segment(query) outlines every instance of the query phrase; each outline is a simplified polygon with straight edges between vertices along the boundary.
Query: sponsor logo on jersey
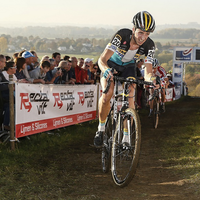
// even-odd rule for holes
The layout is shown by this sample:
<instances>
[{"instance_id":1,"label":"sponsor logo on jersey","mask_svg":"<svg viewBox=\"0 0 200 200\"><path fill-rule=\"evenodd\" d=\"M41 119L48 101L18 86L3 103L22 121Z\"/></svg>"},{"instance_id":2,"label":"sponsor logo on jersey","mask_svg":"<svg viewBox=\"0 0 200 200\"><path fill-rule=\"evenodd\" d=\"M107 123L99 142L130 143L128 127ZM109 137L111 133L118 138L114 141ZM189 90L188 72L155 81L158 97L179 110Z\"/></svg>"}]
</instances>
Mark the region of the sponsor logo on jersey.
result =
<instances>
[{"instance_id":1,"label":"sponsor logo on jersey","mask_svg":"<svg viewBox=\"0 0 200 200\"><path fill-rule=\"evenodd\" d=\"M122 49L119 49L119 47L116 51L117 55L118 55L122 58L125 54L127 51Z\"/></svg>"},{"instance_id":2,"label":"sponsor logo on jersey","mask_svg":"<svg viewBox=\"0 0 200 200\"><path fill-rule=\"evenodd\" d=\"M114 45L111 44L113 43L109 43L106 48L112 50L117 51L115 50L119 47L117 47Z\"/></svg>"}]
</instances>

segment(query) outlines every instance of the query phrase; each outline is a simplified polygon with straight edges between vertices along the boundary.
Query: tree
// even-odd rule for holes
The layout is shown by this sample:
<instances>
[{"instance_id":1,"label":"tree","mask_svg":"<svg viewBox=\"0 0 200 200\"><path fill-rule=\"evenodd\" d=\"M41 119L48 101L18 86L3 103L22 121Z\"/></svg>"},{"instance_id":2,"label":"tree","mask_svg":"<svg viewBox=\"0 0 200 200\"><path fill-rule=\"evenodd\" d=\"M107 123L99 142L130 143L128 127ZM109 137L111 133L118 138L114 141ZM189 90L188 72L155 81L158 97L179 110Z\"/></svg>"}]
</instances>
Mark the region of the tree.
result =
<instances>
[{"instance_id":1,"label":"tree","mask_svg":"<svg viewBox=\"0 0 200 200\"><path fill-rule=\"evenodd\" d=\"M160 51L162 51L162 44L159 42L155 42L155 44L156 48Z\"/></svg>"},{"instance_id":2,"label":"tree","mask_svg":"<svg viewBox=\"0 0 200 200\"><path fill-rule=\"evenodd\" d=\"M4 37L0 37L0 52L3 54L7 53L8 44L7 43L7 39Z\"/></svg>"}]
</instances>

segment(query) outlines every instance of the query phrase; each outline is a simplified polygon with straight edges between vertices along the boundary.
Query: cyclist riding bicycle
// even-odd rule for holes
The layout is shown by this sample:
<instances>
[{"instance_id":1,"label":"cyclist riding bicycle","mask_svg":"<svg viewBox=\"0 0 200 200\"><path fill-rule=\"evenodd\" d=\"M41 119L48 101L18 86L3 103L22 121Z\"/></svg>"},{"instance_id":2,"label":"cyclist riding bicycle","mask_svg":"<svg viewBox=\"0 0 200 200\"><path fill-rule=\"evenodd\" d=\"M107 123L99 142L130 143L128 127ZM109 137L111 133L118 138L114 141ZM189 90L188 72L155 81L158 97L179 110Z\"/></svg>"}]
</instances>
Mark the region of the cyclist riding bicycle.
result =
<instances>
[{"instance_id":1,"label":"cyclist riding bicycle","mask_svg":"<svg viewBox=\"0 0 200 200\"><path fill-rule=\"evenodd\" d=\"M165 102L166 94L165 96L166 81L168 81L168 78L166 72L164 68L160 66L158 59L154 58L154 61L152 67L153 76L156 77L156 76L160 77L161 85L162 88L161 93L161 112L165 112ZM153 101L154 100L150 101L150 110L149 117L153 116L152 115L153 109ZM151 89L151 93L150 93L152 96L154 89Z\"/></svg>"},{"instance_id":2,"label":"cyclist riding bicycle","mask_svg":"<svg viewBox=\"0 0 200 200\"><path fill-rule=\"evenodd\" d=\"M103 135L105 131L105 123L108 113L110 109L110 100L113 94L114 87L113 78L113 73L116 73L117 75L125 78L130 77L135 77L135 60L136 56L145 55L145 67L146 69L145 74L145 78L148 82L152 76L152 67L153 59L155 48L154 42L149 38L150 33L154 31L155 27L155 21L150 13L146 11L141 11L136 14L133 18L133 29L120 29L113 37L110 43L109 42L98 61L98 63L103 75L101 79L102 90L104 91L106 87L108 78L111 78L111 84L109 89L107 93L102 95L99 101L99 123L98 130L94 138L94 146L98 147L102 146L103 142ZM130 90L129 97L134 97L134 87L133 85L128 89ZM129 105L131 108L135 108L133 98L129 98ZM124 130L124 135L127 135L127 130ZM114 72L110 71L114 68Z\"/></svg>"}]
</instances>

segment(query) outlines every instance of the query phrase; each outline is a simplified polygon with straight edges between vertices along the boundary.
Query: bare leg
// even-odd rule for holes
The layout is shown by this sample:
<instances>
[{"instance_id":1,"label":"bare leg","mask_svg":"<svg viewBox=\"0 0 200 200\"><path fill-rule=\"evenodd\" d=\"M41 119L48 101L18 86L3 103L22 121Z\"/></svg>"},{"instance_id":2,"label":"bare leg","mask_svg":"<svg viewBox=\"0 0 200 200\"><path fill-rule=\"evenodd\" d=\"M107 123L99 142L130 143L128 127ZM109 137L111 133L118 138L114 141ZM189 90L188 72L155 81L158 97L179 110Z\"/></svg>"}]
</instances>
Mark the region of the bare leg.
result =
<instances>
[{"instance_id":1,"label":"bare leg","mask_svg":"<svg viewBox=\"0 0 200 200\"><path fill-rule=\"evenodd\" d=\"M130 84L129 90L130 88L129 98L130 96L129 101L129 107L135 109L135 84L131 85Z\"/></svg>"},{"instance_id":2,"label":"bare leg","mask_svg":"<svg viewBox=\"0 0 200 200\"><path fill-rule=\"evenodd\" d=\"M110 100L113 94L114 86L114 82L111 82L111 84L107 94L104 94L104 92L99 100L99 120L100 122L104 122L106 119L110 109ZM107 83L106 79L103 76L101 79L102 91L104 91L106 87Z\"/></svg>"},{"instance_id":3,"label":"bare leg","mask_svg":"<svg viewBox=\"0 0 200 200\"><path fill-rule=\"evenodd\" d=\"M161 100L163 104L165 101L165 89L163 87L161 94Z\"/></svg>"},{"instance_id":4,"label":"bare leg","mask_svg":"<svg viewBox=\"0 0 200 200\"><path fill-rule=\"evenodd\" d=\"M99 100L99 123L98 130L94 138L94 144L97 148L98 146L100 147L103 143L103 136L105 129L105 122L110 109L110 100L113 94L114 86L114 82L111 82L110 87L107 93L105 95L104 92ZM102 91L104 91L106 87L107 83L106 79L103 76L101 79Z\"/></svg>"}]
</instances>

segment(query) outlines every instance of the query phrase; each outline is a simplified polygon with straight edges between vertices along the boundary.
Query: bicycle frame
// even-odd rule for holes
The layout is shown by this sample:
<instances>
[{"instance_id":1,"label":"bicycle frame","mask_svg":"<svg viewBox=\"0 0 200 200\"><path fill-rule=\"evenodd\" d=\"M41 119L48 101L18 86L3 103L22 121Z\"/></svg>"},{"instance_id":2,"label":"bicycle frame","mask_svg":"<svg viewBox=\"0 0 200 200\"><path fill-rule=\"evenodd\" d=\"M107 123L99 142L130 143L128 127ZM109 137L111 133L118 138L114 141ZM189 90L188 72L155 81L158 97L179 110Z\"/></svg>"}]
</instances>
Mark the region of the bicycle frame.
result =
<instances>
[{"instance_id":1,"label":"bicycle frame","mask_svg":"<svg viewBox=\"0 0 200 200\"><path fill-rule=\"evenodd\" d=\"M118 94L119 92L118 88L117 77L114 77L115 84L114 89L114 99L106 121L105 126L106 127L108 126L109 120L111 116L112 110L113 112L113 116L112 131L111 136L108 140L109 149L111 149L112 141L114 135L117 122L119 116L119 120L121 120L121 118L120 116L126 108L128 108L129 103L128 100L128 89L129 83L125 82L122 94ZM120 110L118 110L118 99L121 98L122 96L122 106ZM131 134L129 133L128 133L129 135ZM130 139L129 140L130 142Z\"/></svg>"}]
</instances>

